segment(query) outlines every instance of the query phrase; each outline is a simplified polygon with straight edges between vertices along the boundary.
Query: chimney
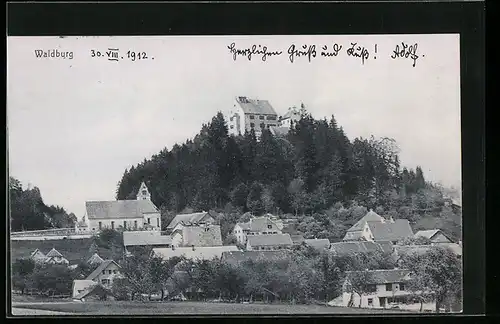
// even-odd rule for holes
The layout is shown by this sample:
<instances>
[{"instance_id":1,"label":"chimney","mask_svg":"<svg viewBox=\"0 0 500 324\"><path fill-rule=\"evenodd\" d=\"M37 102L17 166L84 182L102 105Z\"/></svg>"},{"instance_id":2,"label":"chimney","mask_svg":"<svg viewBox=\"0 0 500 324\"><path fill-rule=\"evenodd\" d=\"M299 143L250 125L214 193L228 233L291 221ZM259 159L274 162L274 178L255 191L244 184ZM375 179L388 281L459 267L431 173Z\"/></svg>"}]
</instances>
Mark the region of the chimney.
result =
<instances>
[{"instance_id":1,"label":"chimney","mask_svg":"<svg viewBox=\"0 0 500 324\"><path fill-rule=\"evenodd\" d=\"M175 245L172 245L172 250L175 250Z\"/></svg>"},{"instance_id":2,"label":"chimney","mask_svg":"<svg viewBox=\"0 0 500 324\"><path fill-rule=\"evenodd\" d=\"M192 250L195 251L195 245L192 245Z\"/></svg>"}]
</instances>

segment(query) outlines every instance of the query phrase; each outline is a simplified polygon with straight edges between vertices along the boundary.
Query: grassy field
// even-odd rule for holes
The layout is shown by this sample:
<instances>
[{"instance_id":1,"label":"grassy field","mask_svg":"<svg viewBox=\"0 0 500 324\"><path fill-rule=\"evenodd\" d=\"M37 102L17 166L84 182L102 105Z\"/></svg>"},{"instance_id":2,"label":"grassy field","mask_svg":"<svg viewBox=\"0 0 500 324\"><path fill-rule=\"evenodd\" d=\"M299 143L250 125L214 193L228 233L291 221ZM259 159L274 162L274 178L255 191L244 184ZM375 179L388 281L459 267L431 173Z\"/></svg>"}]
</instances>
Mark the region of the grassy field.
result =
<instances>
[{"instance_id":1,"label":"grassy field","mask_svg":"<svg viewBox=\"0 0 500 324\"><path fill-rule=\"evenodd\" d=\"M90 258L89 249L93 240L90 238L86 239L68 239L64 240L24 241L10 241L11 251L11 259L14 261L19 258L28 258L34 250L38 248L45 254L49 252L53 248L57 249L71 264L75 264L80 260ZM111 252L109 249L99 248L99 255L105 259L111 257Z\"/></svg>"},{"instance_id":2,"label":"grassy field","mask_svg":"<svg viewBox=\"0 0 500 324\"><path fill-rule=\"evenodd\" d=\"M215 303L193 302L88 302L58 302L56 303L30 303L14 304L13 307L20 309L40 310L69 313L76 315L172 315L195 314L218 315L230 314L239 315L280 314L284 315L289 314L394 314L399 314L403 315L409 313L399 310L373 310L354 308L333 307L317 305L298 305L276 304L237 304Z\"/></svg>"}]
</instances>

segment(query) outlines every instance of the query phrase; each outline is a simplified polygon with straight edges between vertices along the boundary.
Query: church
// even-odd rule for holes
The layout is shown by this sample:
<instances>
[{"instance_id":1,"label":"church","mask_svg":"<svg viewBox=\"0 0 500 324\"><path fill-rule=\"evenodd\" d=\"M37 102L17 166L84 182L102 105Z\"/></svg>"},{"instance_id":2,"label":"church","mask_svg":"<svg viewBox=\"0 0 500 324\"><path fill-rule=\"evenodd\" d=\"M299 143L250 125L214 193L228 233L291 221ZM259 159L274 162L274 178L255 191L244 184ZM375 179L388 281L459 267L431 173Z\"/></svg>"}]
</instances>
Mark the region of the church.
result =
<instances>
[{"instance_id":1,"label":"church","mask_svg":"<svg viewBox=\"0 0 500 324\"><path fill-rule=\"evenodd\" d=\"M94 232L102 230L106 228L110 229L125 230L161 230L161 218L159 209L153 204L149 190L144 182L142 182L135 200L101 201L86 201L86 214L82 220L78 224L77 232L85 231Z\"/></svg>"}]
</instances>

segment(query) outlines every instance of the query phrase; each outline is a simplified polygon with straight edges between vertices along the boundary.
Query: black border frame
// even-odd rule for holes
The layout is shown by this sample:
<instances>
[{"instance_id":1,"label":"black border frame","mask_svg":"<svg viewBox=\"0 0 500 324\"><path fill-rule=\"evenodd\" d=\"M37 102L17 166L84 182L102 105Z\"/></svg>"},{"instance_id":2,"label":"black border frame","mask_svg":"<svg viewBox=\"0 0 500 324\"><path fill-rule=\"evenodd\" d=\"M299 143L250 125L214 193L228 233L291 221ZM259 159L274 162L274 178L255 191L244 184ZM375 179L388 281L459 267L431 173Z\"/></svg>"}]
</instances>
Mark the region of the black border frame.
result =
<instances>
[{"instance_id":1,"label":"black border frame","mask_svg":"<svg viewBox=\"0 0 500 324\"><path fill-rule=\"evenodd\" d=\"M486 314L485 289L485 153L485 38L484 34L485 4L479 0L441 3L427 2L345 3L157 3L7 3L7 36L136 35L232 35L307 34L367 34L460 33L461 77L462 166L463 204L464 314ZM6 216L6 228L8 232L10 225ZM10 267L6 267L8 278L10 278ZM10 249L6 253L10 261Z\"/></svg>"}]
</instances>

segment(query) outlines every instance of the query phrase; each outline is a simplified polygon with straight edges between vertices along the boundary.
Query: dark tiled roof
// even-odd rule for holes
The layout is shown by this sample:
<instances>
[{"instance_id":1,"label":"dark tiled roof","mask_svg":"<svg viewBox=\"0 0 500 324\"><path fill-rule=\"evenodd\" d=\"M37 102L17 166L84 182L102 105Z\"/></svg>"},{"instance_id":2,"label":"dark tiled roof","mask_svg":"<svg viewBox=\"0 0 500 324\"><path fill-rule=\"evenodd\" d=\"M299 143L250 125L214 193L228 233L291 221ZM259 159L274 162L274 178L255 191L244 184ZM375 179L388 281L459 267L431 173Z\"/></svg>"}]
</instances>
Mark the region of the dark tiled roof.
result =
<instances>
[{"instance_id":1,"label":"dark tiled roof","mask_svg":"<svg viewBox=\"0 0 500 324\"><path fill-rule=\"evenodd\" d=\"M370 210L370 211L351 227L348 231L348 232L353 231L362 231L364 226L366 222L381 222L386 220L381 216L376 213L372 210Z\"/></svg>"},{"instance_id":2,"label":"dark tiled roof","mask_svg":"<svg viewBox=\"0 0 500 324\"><path fill-rule=\"evenodd\" d=\"M327 239L307 239L303 242L308 245L316 249L321 250L325 249L329 249L330 245L330 241Z\"/></svg>"},{"instance_id":3,"label":"dark tiled roof","mask_svg":"<svg viewBox=\"0 0 500 324\"><path fill-rule=\"evenodd\" d=\"M186 246L222 246L222 242L220 226L216 225L211 225L209 226L185 226L182 230L183 241Z\"/></svg>"},{"instance_id":4,"label":"dark tiled roof","mask_svg":"<svg viewBox=\"0 0 500 324\"><path fill-rule=\"evenodd\" d=\"M290 236L292 240L293 244L300 244L305 241L304 237L301 235L290 235Z\"/></svg>"},{"instance_id":5,"label":"dark tiled roof","mask_svg":"<svg viewBox=\"0 0 500 324\"><path fill-rule=\"evenodd\" d=\"M376 242L356 241L351 242L342 242L332 243L330 246L330 250L336 253L341 255L346 254L359 253L363 253L379 251L381 252L388 253L392 252L393 246L391 242Z\"/></svg>"},{"instance_id":6,"label":"dark tiled roof","mask_svg":"<svg viewBox=\"0 0 500 324\"><path fill-rule=\"evenodd\" d=\"M430 230L423 230L416 232L414 236L416 237L420 236L425 237L430 239L440 231L439 229L434 229Z\"/></svg>"},{"instance_id":7,"label":"dark tiled roof","mask_svg":"<svg viewBox=\"0 0 500 324\"><path fill-rule=\"evenodd\" d=\"M409 278L410 271L403 269L395 269L391 270L369 270L368 272L370 275L370 281L366 284L376 284L397 283L407 281ZM355 272L347 271L346 275L348 279L351 275L357 272Z\"/></svg>"},{"instance_id":8,"label":"dark tiled roof","mask_svg":"<svg viewBox=\"0 0 500 324\"><path fill-rule=\"evenodd\" d=\"M237 264L235 263L243 262L249 260L255 261L262 260L285 260L291 257L291 251L282 250L280 251L238 251L222 252L222 261L232 264Z\"/></svg>"},{"instance_id":9,"label":"dark tiled roof","mask_svg":"<svg viewBox=\"0 0 500 324\"><path fill-rule=\"evenodd\" d=\"M122 218L142 218L144 213L158 213L159 211L155 205L149 200L120 200L118 201L92 201L86 202L87 215L89 219L99 219Z\"/></svg>"},{"instance_id":10,"label":"dark tiled roof","mask_svg":"<svg viewBox=\"0 0 500 324\"><path fill-rule=\"evenodd\" d=\"M210 213L206 212L198 212L200 213L183 214L179 214L174 217L174 218L167 227L167 228L172 229L179 223L184 224L195 224L199 222L206 216L208 216L210 221L213 222L214 220Z\"/></svg>"},{"instance_id":11,"label":"dark tiled roof","mask_svg":"<svg viewBox=\"0 0 500 324\"><path fill-rule=\"evenodd\" d=\"M240 251L236 246L216 246L214 247L194 247L194 251L192 247L178 247L173 249L171 248L154 248L153 251L156 255L166 260L175 257L180 257L184 256L188 259L196 260L194 259L205 260L211 260L215 257L216 258L220 258L223 252L230 251Z\"/></svg>"},{"instance_id":12,"label":"dark tiled roof","mask_svg":"<svg viewBox=\"0 0 500 324\"><path fill-rule=\"evenodd\" d=\"M265 234L263 235L251 235L247 237L248 243L249 241L250 246L289 246L294 245L289 234Z\"/></svg>"},{"instance_id":13,"label":"dark tiled roof","mask_svg":"<svg viewBox=\"0 0 500 324\"><path fill-rule=\"evenodd\" d=\"M97 253L94 253L89 259L87 262L87 263L92 264L96 263L100 263L104 262L104 258L103 260Z\"/></svg>"},{"instance_id":14,"label":"dark tiled roof","mask_svg":"<svg viewBox=\"0 0 500 324\"><path fill-rule=\"evenodd\" d=\"M396 241L405 238L414 236L408 220L403 219L399 219L394 222L395 223L389 222L382 223L378 222L368 222L368 225L373 236L373 240Z\"/></svg>"},{"instance_id":15,"label":"dark tiled roof","mask_svg":"<svg viewBox=\"0 0 500 324\"><path fill-rule=\"evenodd\" d=\"M170 245L172 241L172 237L165 235L161 235L161 233L156 231L123 231L123 238L124 246L137 246L160 245Z\"/></svg>"},{"instance_id":16,"label":"dark tiled roof","mask_svg":"<svg viewBox=\"0 0 500 324\"><path fill-rule=\"evenodd\" d=\"M87 280L93 280L104 270L111 264L113 263L119 266L115 261L111 260L104 260L86 279Z\"/></svg>"},{"instance_id":17,"label":"dark tiled roof","mask_svg":"<svg viewBox=\"0 0 500 324\"><path fill-rule=\"evenodd\" d=\"M245 97L237 97L236 100L240 106L243 110L245 114L252 114L273 115L277 115L275 110L267 100L256 100Z\"/></svg>"},{"instance_id":18,"label":"dark tiled roof","mask_svg":"<svg viewBox=\"0 0 500 324\"><path fill-rule=\"evenodd\" d=\"M62 257L62 254L59 252L54 248L50 250L46 255L46 257L50 257L48 258L55 257Z\"/></svg>"}]
</instances>

